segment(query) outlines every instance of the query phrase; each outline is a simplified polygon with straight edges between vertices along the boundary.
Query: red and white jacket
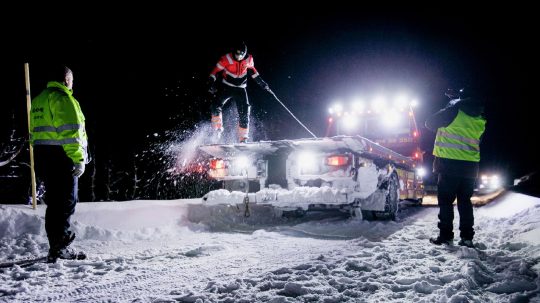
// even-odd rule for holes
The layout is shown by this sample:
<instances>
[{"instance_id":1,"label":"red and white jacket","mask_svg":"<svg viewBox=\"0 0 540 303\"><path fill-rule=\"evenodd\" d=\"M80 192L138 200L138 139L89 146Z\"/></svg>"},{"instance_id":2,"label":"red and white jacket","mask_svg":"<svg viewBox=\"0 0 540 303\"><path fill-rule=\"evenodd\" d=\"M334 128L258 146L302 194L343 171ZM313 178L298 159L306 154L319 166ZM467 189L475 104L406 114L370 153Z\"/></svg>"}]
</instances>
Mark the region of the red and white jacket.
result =
<instances>
[{"instance_id":1,"label":"red and white jacket","mask_svg":"<svg viewBox=\"0 0 540 303\"><path fill-rule=\"evenodd\" d=\"M250 76L264 89L267 85L261 78L254 65L253 58L249 53L243 60L239 61L235 60L232 53L228 53L222 57L211 72L210 77L217 81L217 74L221 72L223 84L233 87L244 88L247 86L247 77Z\"/></svg>"}]
</instances>

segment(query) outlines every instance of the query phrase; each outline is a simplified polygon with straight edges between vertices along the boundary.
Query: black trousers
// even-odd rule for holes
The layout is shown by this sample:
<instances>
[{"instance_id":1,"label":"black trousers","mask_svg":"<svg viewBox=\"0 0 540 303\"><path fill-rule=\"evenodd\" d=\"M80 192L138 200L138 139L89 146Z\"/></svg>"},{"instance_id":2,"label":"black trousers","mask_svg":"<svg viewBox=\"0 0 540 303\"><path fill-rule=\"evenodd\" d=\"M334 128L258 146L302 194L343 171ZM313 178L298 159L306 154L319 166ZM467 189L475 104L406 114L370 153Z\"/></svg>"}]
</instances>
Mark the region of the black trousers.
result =
<instances>
[{"instance_id":1,"label":"black trousers","mask_svg":"<svg viewBox=\"0 0 540 303\"><path fill-rule=\"evenodd\" d=\"M37 177L44 183L45 189L45 193L44 200L47 206L45 217L45 227L50 247L61 247L66 238L72 233L70 230L70 218L74 213L76 204L78 201L78 178L72 175L73 162L65 153L61 146L53 146L43 145L34 147L35 167Z\"/></svg>"},{"instance_id":2,"label":"black trousers","mask_svg":"<svg viewBox=\"0 0 540 303\"><path fill-rule=\"evenodd\" d=\"M226 85L222 85L213 102L211 108L211 112L214 117L222 113L222 110L226 103L231 99L235 101L237 109L239 116L239 126L242 128L248 128L249 124L250 107L248 96L245 88L239 88L233 87Z\"/></svg>"},{"instance_id":3,"label":"black trousers","mask_svg":"<svg viewBox=\"0 0 540 303\"><path fill-rule=\"evenodd\" d=\"M460 222L459 226L460 232L460 237L464 239L472 240L474 235L474 220L472 204L470 199L474 190L475 178L466 178L450 175L438 174L438 194L439 216L438 214L439 221L438 225L440 232L440 237L447 239L454 239L453 228L454 211L453 202L457 197L457 206L460 218Z\"/></svg>"}]
</instances>

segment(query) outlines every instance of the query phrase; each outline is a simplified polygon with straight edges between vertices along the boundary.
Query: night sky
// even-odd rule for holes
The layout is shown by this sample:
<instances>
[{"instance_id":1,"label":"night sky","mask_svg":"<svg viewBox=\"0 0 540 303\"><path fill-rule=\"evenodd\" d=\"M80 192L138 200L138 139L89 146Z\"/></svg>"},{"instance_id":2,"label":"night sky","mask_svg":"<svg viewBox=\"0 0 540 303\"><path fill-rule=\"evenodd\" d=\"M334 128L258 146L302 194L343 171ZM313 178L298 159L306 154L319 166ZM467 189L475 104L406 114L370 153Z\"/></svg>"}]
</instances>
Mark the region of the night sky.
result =
<instances>
[{"instance_id":1,"label":"night sky","mask_svg":"<svg viewBox=\"0 0 540 303\"><path fill-rule=\"evenodd\" d=\"M488 13L467 11L458 8L452 11L397 11L357 12L353 9L323 13L269 13L269 17L256 14L224 14L220 16L180 12L152 15L153 20L144 14L116 19L114 15L78 19L75 14L67 26L41 24L9 29L2 43L3 52L1 72L4 96L2 103L2 141L13 124L24 133L26 128L23 62L30 62L33 97L43 89L46 81L40 77L40 68L49 61L62 61L72 68L75 76L74 95L79 101L86 116L89 136L97 154L106 154L117 161L126 161L145 147L149 135L172 129L189 129L202 120L209 119L209 104L204 84L210 71L222 54L229 51L230 42L239 38L244 39L261 75L283 102L318 136L325 135L327 109L335 99L349 100L355 96L380 92L406 91L417 97L420 103L417 113L428 168L434 135L422 127L426 117L445 105L448 100L444 95L445 89L472 83L485 92L488 100L488 124L482 147L482 169L503 172L514 178L533 171L538 165L532 164L537 153L533 149L539 129L534 120L538 116L530 107L535 100L534 92L537 52L531 45L537 36L533 29L533 19L526 11L516 12L510 10ZM254 123L258 128L252 139L292 139L310 136L270 97L251 80L248 85Z\"/></svg>"}]
</instances>

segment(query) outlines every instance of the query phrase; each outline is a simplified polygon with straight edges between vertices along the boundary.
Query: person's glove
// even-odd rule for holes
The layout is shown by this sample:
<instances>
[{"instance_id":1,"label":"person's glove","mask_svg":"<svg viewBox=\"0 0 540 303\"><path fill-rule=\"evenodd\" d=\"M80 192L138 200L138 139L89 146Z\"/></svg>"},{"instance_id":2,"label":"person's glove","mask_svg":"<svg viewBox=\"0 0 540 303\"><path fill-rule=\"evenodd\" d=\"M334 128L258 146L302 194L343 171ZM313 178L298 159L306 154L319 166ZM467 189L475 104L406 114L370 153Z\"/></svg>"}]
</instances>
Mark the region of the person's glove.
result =
<instances>
[{"instance_id":1,"label":"person's glove","mask_svg":"<svg viewBox=\"0 0 540 303\"><path fill-rule=\"evenodd\" d=\"M446 90L445 94L450 100L459 99L459 90L455 90L455 89L450 88Z\"/></svg>"},{"instance_id":2,"label":"person's glove","mask_svg":"<svg viewBox=\"0 0 540 303\"><path fill-rule=\"evenodd\" d=\"M84 173L85 169L85 164L82 162L74 164L72 171L72 175L75 177L79 177Z\"/></svg>"},{"instance_id":3,"label":"person's glove","mask_svg":"<svg viewBox=\"0 0 540 303\"><path fill-rule=\"evenodd\" d=\"M446 109L453 107L460 103L463 100L461 99L453 99L449 101L445 108Z\"/></svg>"},{"instance_id":4,"label":"person's glove","mask_svg":"<svg viewBox=\"0 0 540 303\"><path fill-rule=\"evenodd\" d=\"M217 90L215 86L215 81L214 79L210 77L207 81L208 92L211 94L216 94Z\"/></svg>"}]
</instances>

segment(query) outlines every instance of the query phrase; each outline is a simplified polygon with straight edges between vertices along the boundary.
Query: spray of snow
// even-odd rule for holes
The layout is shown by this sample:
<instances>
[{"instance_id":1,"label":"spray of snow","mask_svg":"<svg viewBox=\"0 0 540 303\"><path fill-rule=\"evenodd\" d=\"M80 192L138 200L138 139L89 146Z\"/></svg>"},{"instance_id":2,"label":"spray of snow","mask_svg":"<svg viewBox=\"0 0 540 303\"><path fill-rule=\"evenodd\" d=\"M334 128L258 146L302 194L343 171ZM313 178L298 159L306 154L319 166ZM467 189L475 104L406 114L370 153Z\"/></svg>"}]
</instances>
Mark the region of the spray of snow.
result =
<instances>
[{"instance_id":1,"label":"spray of snow","mask_svg":"<svg viewBox=\"0 0 540 303\"><path fill-rule=\"evenodd\" d=\"M208 156L199 151L198 147L202 145L215 143L212 138L214 131L209 122L199 122L192 130L172 131L168 140L159 144L157 150L161 152L170 160L166 161L167 170L171 175L190 172L197 170L201 173L203 169L207 169L206 162ZM225 129L218 143L229 144L236 143L238 139L236 134L238 122L236 106L228 106L223 112ZM257 133L256 127L250 127L251 138ZM255 119L251 119L250 124L255 125L259 123Z\"/></svg>"},{"instance_id":2,"label":"spray of snow","mask_svg":"<svg viewBox=\"0 0 540 303\"><path fill-rule=\"evenodd\" d=\"M200 151L198 151L198 147L208 142L209 135L213 133L209 123L200 123L193 131L184 133L184 135L176 139L175 142L171 143L166 146L165 153L173 159L170 164L171 166L168 170L169 173L183 173L191 171L197 165L203 165L201 159Z\"/></svg>"},{"instance_id":3,"label":"spray of snow","mask_svg":"<svg viewBox=\"0 0 540 303\"><path fill-rule=\"evenodd\" d=\"M212 180L208 179L207 174L207 163L208 157L198 151L197 147L208 142L210 130L210 124L207 122L196 125L193 129L187 130L175 129L153 136L149 136L150 143L148 148L140 155L139 159L144 167L146 167L145 174L141 178L145 184L145 190L146 194L142 197L156 197L162 199L170 199L199 197L213 188Z\"/></svg>"}]
</instances>

